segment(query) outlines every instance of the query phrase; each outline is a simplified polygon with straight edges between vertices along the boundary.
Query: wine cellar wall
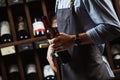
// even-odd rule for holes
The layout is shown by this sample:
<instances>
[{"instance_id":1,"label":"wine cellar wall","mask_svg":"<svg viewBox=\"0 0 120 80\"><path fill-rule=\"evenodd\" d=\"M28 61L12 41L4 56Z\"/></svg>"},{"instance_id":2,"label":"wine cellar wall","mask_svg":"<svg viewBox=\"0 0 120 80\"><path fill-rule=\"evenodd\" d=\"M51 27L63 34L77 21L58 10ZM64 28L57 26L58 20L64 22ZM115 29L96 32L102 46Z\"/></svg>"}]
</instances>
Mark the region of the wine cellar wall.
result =
<instances>
[{"instance_id":1,"label":"wine cellar wall","mask_svg":"<svg viewBox=\"0 0 120 80\"><path fill-rule=\"evenodd\" d=\"M42 18L43 16L47 16L48 18L48 13L54 10L54 3L55 1L54 0L50 1L46 0L1 0L0 3L0 80L59 80L59 75L52 70L46 59L47 48L48 46L47 37L45 36L44 23L42 23ZM40 44L45 44L46 46L42 48L41 49ZM51 2L52 6L50 4ZM49 6L48 4L49 2Z\"/></svg>"},{"instance_id":2,"label":"wine cellar wall","mask_svg":"<svg viewBox=\"0 0 120 80\"><path fill-rule=\"evenodd\" d=\"M43 16L48 16L54 15L49 13L55 12L54 11L55 0L0 0L0 80L60 80L60 76L59 73L55 73L51 68L46 59L47 48L48 46L47 37L44 35L46 34L44 26L43 27L44 23L42 21ZM105 51L105 55L110 64L110 66L115 74L116 78L116 80L119 80L120 78L120 38L119 38L109 42L107 42ZM40 45L42 44L46 45L45 46L41 48ZM114 0L117 6L118 1L117 3L118 0ZM120 15L120 12L117 14Z\"/></svg>"}]
</instances>

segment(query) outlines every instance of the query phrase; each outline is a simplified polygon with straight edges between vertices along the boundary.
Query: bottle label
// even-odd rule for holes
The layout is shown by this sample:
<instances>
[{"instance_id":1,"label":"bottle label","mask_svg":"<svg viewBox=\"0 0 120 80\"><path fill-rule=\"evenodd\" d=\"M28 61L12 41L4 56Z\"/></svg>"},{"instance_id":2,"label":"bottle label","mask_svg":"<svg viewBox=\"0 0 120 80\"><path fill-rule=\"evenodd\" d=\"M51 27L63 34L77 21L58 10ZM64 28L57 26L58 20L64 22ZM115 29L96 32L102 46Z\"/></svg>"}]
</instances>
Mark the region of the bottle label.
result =
<instances>
[{"instance_id":1,"label":"bottle label","mask_svg":"<svg viewBox=\"0 0 120 80\"><path fill-rule=\"evenodd\" d=\"M34 23L33 24L33 32L36 33L43 32L44 33L45 32L45 28L43 22L39 21Z\"/></svg>"},{"instance_id":2,"label":"bottle label","mask_svg":"<svg viewBox=\"0 0 120 80\"><path fill-rule=\"evenodd\" d=\"M14 54L16 53L15 48L15 46L9 46L7 47L1 48L1 55L3 56L7 55Z\"/></svg>"},{"instance_id":3,"label":"bottle label","mask_svg":"<svg viewBox=\"0 0 120 80\"><path fill-rule=\"evenodd\" d=\"M18 25L18 31L23 30L25 29L24 22L20 22Z\"/></svg>"},{"instance_id":4,"label":"bottle label","mask_svg":"<svg viewBox=\"0 0 120 80\"><path fill-rule=\"evenodd\" d=\"M10 34L10 27L8 21L4 21L2 22L1 23L1 36L5 34Z\"/></svg>"}]
</instances>

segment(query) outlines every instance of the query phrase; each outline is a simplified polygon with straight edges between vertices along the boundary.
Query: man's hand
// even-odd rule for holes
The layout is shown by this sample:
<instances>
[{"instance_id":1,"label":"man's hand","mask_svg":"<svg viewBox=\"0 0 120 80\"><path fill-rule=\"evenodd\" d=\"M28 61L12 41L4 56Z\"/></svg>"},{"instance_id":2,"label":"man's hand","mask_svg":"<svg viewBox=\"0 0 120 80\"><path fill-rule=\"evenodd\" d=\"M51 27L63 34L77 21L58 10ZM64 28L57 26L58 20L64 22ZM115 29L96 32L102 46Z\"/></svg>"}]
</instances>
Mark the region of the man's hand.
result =
<instances>
[{"instance_id":1,"label":"man's hand","mask_svg":"<svg viewBox=\"0 0 120 80\"><path fill-rule=\"evenodd\" d=\"M52 39L51 40L50 42L52 47L53 47L54 50L58 52L66 50L71 47L74 46L75 35L70 35L63 33L62 32L59 36Z\"/></svg>"},{"instance_id":2,"label":"man's hand","mask_svg":"<svg viewBox=\"0 0 120 80\"><path fill-rule=\"evenodd\" d=\"M53 49L51 45L49 45L47 53L47 59L50 65L55 72L57 72L57 65L55 65L52 55L54 50Z\"/></svg>"}]
</instances>

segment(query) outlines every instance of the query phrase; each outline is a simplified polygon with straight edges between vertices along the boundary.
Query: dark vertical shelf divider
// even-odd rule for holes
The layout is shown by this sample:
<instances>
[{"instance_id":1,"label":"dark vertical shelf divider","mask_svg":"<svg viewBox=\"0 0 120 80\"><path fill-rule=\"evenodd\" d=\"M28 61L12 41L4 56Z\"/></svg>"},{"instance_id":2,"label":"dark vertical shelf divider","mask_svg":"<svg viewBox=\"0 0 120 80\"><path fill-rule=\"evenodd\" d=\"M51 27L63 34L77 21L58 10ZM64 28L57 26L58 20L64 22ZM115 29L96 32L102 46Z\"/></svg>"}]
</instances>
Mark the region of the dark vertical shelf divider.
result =
<instances>
[{"instance_id":1,"label":"dark vertical shelf divider","mask_svg":"<svg viewBox=\"0 0 120 80\"><path fill-rule=\"evenodd\" d=\"M18 66L21 79L22 80L26 80L25 77L25 73L23 68L23 64L21 56L21 53L19 53L19 48L18 51L16 54L17 54Z\"/></svg>"},{"instance_id":2,"label":"dark vertical shelf divider","mask_svg":"<svg viewBox=\"0 0 120 80\"><path fill-rule=\"evenodd\" d=\"M8 16L10 23L11 32L13 37L13 41L16 41L16 34L15 27L13 19L13 15L12 14L11 9L8 5Z\"/></svg>"},{"instance_id":3,"label":"dark vertical shelf divider","mask_svg":"<svg viewBox=\"0 0 120 80\"><path fill-rule=\"evenodd\" d=\"M25 11L28 23L29 23L28 26L29 31L31 39L32 38L34 37L33 34L32 22L31 21L30 12L26 2L25 1L24 7L25 5Z\"/></svg>"},{"instance_id":4,"label":"dark vertical shelf divider","mask_svg":"<svg viewBox=\"0 0 120 80\"><path fill-rule=\"evenodd\" d=\"M108 60L113 71L114 69L114 65L113 61L112 56L110 45L110 43L108 42L106 42L106 49Z\"/></svg>"},{"instance_id":5,"label":"dark vertical shelf divider","mask_svg":"<svg viewBox=\"0 0 120 80\"><path fill-rule=\"evenodd\" d=\"M41 4L44 16L48 16L46 7L45 2L44 0L41 0Z\"/></svg>"},{"instance_id":6,"label":"dark vertical shelf divider","mask_svg":"<svg viewBox=\"0 0 120 80\"><path fill-rule=\"evenodd\" d=\"M7 74L5 66L5 64L1 55L0 56L0 64L2 77L3 80L7 80Z\"/></svg>"},{"instance_id":7,"label":"dark vertical shelf divider","mask_svg":"<svg viewBox=\"0 0 120 80\"><path fill-rule=\"evenodd\" d=\"M36 49L34 49L34 56L36 65L37 71L39 76L38 76L40 80L43 80L43 76L42 78L43 74L42 76L41 66L40 68L41 64L40 59L39 60L39 55L37 53Z\"/></svg>"}]
</instances>

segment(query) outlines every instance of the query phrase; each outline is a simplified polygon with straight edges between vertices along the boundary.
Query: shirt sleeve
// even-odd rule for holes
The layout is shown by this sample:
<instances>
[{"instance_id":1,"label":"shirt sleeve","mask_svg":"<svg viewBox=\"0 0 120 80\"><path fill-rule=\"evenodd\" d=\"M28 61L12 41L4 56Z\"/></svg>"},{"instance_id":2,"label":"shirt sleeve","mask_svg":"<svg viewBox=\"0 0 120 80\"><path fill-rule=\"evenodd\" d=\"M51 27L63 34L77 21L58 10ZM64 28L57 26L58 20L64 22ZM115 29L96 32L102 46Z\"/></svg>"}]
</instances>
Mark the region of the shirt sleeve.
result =
<instances>
[{"instance_id":1,"label":"shirt sleeve","mask_svg":"<svg viewBox=\"0 0 120 80\"><path fill-rule=\"evenodd\" d=\"M109 40L112 40L120 36L120 23L114 9L112 4L110 0L83 0L83 4L85 5L85 9L86 9L89 15L95 24L97 24L97 26L93 26L95 27L91 29L86 32L88 36L92 39L95 44L103 43Z\"/></svg>"}]
</instances>

